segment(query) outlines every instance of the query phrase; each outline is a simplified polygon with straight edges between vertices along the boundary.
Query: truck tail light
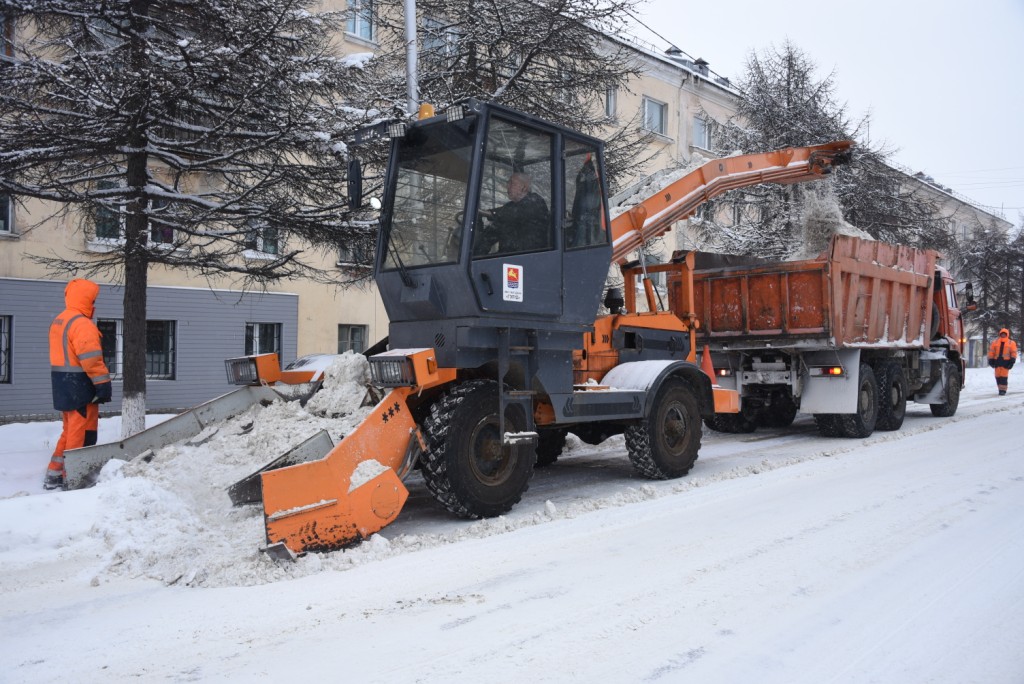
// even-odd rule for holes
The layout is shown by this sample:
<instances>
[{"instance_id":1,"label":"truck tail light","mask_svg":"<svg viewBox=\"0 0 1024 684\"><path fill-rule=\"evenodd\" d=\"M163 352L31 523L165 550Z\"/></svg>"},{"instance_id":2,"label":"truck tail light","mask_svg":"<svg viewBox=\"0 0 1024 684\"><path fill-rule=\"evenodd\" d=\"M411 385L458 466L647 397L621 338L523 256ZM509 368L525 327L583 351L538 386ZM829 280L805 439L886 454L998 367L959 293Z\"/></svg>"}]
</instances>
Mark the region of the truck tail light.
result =
<instances>
[{"instance_id":1,"label":"truck tail light","mask_svg":"<svg viewBox=\"0 0 1024 684\"><path fill-rule=\"evenodd\" d=\"M823 367L815 367L810 369L810 374L813 376L841 377L846 374L842 366L825 366Z\"/></svg>"},{"instance_id":2,"label":"truck tail light","mask_svg":"<svg viewBox=\"0 0 1024 684\"><path fill-rule=\"evenodd\" d=\"M715 371L715 374L720 377L729 377L733 375L732 369L724 368L720 368Z\"/></svg>"}]
</instances>

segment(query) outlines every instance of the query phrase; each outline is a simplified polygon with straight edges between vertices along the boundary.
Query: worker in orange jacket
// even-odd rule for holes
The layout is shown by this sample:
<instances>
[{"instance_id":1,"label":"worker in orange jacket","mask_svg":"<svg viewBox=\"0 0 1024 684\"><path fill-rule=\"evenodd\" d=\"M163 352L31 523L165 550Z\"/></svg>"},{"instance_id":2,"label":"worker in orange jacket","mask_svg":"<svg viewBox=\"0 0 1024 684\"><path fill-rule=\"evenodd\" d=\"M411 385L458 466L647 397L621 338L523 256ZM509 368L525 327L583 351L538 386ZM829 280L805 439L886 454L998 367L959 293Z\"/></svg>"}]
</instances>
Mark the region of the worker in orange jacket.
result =
<instances>
[{"instance_id":1,"label":"worker in orange jacket","mask_svg":"<svg viewBox=\"0 0 1024 684\"><path fill-rule=\"evenodd\" d=\"M999 395L1005 395L1007 390L1009 373L1016 361L1018 354L1017 344L1010 337L1009 330L1004 328L999 331L999 337L991 344L988 354L988 364L994 369L996 382Z\"/></svg>"},{"instance_id":2,"label":"worker in orange jacket","mask_svg":"<svg viewBox=\"0 0 1024 684\"><path fill-rule=\"evenodd\" d=\"M65 288L65 309L52 322L49 332L49 344L52 390L54 408L62 412L63 429L48 467L44 483L46 489L63 488L65 480L64 450L96 444L100 403L110 402L112 394L111 377L102 357L101 334L92 319L100 286L87 279L73 279Z\"/></svg>"}]
</instances>

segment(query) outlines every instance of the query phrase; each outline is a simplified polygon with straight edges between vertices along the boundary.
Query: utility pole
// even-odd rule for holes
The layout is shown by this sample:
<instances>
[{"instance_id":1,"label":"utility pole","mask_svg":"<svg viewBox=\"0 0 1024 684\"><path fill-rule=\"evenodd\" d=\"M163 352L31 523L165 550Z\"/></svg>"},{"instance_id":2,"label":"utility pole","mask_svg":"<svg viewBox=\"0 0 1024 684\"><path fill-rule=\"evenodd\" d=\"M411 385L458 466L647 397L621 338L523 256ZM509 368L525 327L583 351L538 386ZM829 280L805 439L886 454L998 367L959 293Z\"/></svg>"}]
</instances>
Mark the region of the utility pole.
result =
<instances>
[{"instance_id":1,"label":"utility pole","mask_svg":"<svg viewBox=\"0 0 1024 684\"><path fill-rule=\"evenodd\" d=\"M416 11L415 0L405 0L405 32L407 63L407 107L409 115L415 115L419 107L417 75Z\"/></svg>"}]
</instances>

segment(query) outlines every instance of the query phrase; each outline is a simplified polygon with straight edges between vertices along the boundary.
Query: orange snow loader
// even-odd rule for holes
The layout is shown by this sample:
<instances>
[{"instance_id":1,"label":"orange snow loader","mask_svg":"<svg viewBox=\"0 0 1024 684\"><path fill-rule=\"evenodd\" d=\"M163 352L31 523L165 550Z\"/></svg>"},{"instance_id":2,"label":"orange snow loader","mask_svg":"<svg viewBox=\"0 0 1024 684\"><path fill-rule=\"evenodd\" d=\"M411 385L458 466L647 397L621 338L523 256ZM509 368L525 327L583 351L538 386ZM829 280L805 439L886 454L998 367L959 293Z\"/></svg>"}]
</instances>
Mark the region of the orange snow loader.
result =
<instances>
[{"instance_id":1,"label":"orange snow loader","mask_svg":"<svg viewBox=\"0 0 1024 684\"><path fill-rule=\"evenodd\" d=\"M595 444L610 434L624 434L628 456L639 474L652 479L677 478L693 468L700 446L702 418L740 410L737 392L715 385L708 360L698 362L697 320L692 289L693 256L655 267L644 262L642 248L722 191L763 183L794 183L821 178L850 157L850 141L715 160L648 196L614 219L610 217L601 140L499 105L468 100L431 117L382 125L368 134L392 138L373 276L390 317L387 351L368 356L374 386L391 389L361 424L321 458L280 467L275 462L259 473L258 493L240 498L262 500L269 555L279 558L340 548L369 537L396 519L409 495L401 480L417 466L429 491L447 510L463 518L493 517L508 512L523 496L535 465L554 462L569 432ZM512 192L504 189L514 174L529 185L535 214L511 213ZM675 285L671 310L660 310L649 272L667 272ZM233 360L256 385L272 380L275 371L241 359ZM621 266L626 292L604 286L612 263ZM629 311L635 304L634 279L641 281L648 311ZM623 265L631 251L640 250L640 265Z\"/></svg>"}]
</instances>

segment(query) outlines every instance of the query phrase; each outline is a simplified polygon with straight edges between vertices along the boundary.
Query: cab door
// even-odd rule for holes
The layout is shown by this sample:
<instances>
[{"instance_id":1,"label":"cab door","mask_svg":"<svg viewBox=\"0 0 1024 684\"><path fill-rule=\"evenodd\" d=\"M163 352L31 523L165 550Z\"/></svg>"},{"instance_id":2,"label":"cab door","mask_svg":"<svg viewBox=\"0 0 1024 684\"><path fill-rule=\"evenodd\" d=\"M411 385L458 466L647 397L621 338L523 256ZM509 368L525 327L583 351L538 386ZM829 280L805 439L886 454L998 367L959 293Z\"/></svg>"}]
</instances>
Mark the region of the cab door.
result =
<instances>
[{"instance_id":1,"label":"cab door","mask_svg":"<svg viewBox=\"0 0 1024 684\"><path fill-rule=\"evenodd\" d=\"M564 295L563 318L567 323L594 324L603 295L603 287L608 275L611 257L608 216L606 208L602 153L599 143L592 140L571 138L567 136L561 158L561 174L563 205L561 218L563 243L562 266Z\"/></svg>"},{"instance_id":2,"label":"cab door","mask_svg":"<svg viewBox=\"0 0 1024 684\"><path fill-rule=\"evenodd\" d=\"M557 137L555 133L522 121L495 115L490 119L484 143L476 212L471 224L470 267L472 288L481 310L488 312L530 316L559 317L563 311L562 262L558 241L555 210L558 204L554 162Z\"/></svg>"}]
</instances>

